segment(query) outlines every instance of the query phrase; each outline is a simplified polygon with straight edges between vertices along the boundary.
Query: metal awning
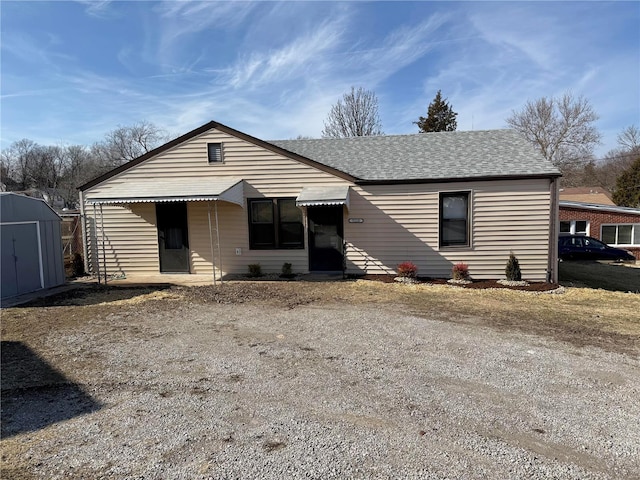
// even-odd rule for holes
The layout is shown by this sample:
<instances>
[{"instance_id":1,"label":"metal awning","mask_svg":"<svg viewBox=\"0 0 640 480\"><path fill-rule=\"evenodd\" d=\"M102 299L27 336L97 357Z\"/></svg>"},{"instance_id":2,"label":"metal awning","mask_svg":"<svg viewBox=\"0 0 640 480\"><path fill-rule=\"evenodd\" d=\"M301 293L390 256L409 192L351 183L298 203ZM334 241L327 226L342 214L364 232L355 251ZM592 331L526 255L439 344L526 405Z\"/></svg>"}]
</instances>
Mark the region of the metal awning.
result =
<instances>
[{"instance_id":1,"label":"metal awning","mask_svg":"<svg viewBox=\"0 0 640 480\"><path fill-rule=\"evenodd\" d=\"M303 189L296 199L296 205L308 207L311 206L320 206L349 205L349 186L325 186L321 187L304 187Z\"/></svg>"},{"instance_id":2,"label":"metal awning","mask_svg":"<svg viewBox=\"0 0 640 480\"><path fill-rule=\"evenodd\" d=\"M179 202L204 201L225 201L244 206L243 183L242 179L236 178L218 178L214 179L200 178L179 178L156 180L148 178L141 179L131 180L105 188L94 197L89 192L85 200L90 204L115 204L138 203Z\"/></svg>"}]
</instances>

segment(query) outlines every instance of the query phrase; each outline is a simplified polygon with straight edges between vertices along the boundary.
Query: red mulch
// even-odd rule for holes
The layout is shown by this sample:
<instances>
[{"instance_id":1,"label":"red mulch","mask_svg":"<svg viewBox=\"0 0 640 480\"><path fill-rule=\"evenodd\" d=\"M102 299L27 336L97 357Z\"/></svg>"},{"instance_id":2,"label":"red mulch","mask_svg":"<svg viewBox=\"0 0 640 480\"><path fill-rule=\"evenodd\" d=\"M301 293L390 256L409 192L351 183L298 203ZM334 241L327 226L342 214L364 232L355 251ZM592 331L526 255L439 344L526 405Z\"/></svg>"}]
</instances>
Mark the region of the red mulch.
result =
<instances>
[{"instance_id":1,"label":"red mulch","mask_svg":"<svg viewBox=\"0 0 640 480\"><path fill-rule=\"evenodd\" d=\"M527 286L513 286L503 285L494 280L474 280L470 284L452 284L461 288L478 289L486 289L493 288L517 290L528 291L549 291L559 288L558 284L543 282L532 282ZM361 276L355 276L354 278L381 282L386 283L395 283L395 275L380 275L369 274ZM446 279L440 279L420 278L416 280L418 283L441 284L443 285L448 284Z\"/></svg>"}]
</instances>

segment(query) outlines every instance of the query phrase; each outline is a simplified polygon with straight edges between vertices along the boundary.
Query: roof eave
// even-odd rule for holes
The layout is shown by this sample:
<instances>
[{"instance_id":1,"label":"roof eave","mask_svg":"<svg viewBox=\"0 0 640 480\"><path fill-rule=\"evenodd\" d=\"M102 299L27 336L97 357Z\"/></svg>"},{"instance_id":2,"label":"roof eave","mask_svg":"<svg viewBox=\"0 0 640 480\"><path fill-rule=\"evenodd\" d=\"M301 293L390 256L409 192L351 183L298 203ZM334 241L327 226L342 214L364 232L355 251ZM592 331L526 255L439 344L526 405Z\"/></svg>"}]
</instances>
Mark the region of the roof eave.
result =
<instances>
[{"instance_id":1,"label":"roof eave","mask_svg":"<svg viewBox=\"0 0 640 480\"><path fill-rule=\"evenodd\" d=\"M482 176L460 177L434 178L401 179L379 180L357 180L355 183L359 185L390 185L413 184L440 183L466 182L477 181L519 180L520 179L553 179L563 176L559 173L549 173L547 174L510 175L494 175Z\"/></svg>"}]
</instances>

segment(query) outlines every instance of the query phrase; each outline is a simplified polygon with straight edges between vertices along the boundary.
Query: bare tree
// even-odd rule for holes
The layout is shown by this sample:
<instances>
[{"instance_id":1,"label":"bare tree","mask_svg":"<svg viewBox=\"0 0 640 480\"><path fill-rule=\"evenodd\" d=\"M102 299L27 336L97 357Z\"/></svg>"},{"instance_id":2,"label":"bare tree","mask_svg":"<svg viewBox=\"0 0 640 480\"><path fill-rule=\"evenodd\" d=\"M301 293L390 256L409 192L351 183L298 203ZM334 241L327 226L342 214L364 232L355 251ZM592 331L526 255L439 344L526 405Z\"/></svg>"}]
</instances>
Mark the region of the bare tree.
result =
<instances>
[{"instance_id":1,"label":"bare tree","mask_svg":"<svg viewBox=\"0 0 640 480\"><path fill-rule=\"evenodd\" d=\"M157 126L147 121L142 121L130 126L120 126L114 130L108 133L103 141L95 143L92 147L92 154L104 169L109 169L114 168L126 162L134 159L152 150L167 140L167 134Z\"/></svg>"},{"instance_id":2,"label":"bare tree","mask_svg":"<svg viewBox=\"0 0 640 480\"><path fill-rule=\"evenodd\" d=\"M594 124L598 117L587 99L581 96L576 98L570 93L565 93L561 98L552 98L543 97L534 101L528 101L522 110L512 112L506 123L512 128L520 132L533 144L538 148L544 157L563 170L581 165L592 159L595 146L600 143L601 136Z\"/></svg>"},{"instance_id":3,"label":"bare tree","mask_svg":"<svg viewBox=\"0 0 640 480\"><path fill-rule=\"evenodd\" d=\"M28 139L22 139L12 143L8 148L3 150L2 155L2 161L7 173L8 178L15 184L15 188L19 190L25 190L31 186L32 181L30 176L35 162L35 151L37 147L36 143Z\"/></svg>"},{"instance_id":4,"label":"bare tree","mask_svg":"<svg viewBox=\"0 0 640 480\"><path fill-rule=\"evenodd\" d=\"M620 150L628 152L629 154L636 153L640 150L640 130L636 125L632 125L627 127L617 136L617 140L618 146Z\"/></svg>"},{"instance_id":5,"label":"bare tree","mask_svg":"<svg viewBox=\"0 0 640 480\"><path fill-rule=\"evenodd\" d=\"M333 105L324 124L324 128L322 134L322 138L338 138L362 136L383 135L382 128L378 112L378 101L374 91L364 90L361 86L357 90L351 86L351 92L343 94L343 98Z\"/></svg>"}]
</instances>

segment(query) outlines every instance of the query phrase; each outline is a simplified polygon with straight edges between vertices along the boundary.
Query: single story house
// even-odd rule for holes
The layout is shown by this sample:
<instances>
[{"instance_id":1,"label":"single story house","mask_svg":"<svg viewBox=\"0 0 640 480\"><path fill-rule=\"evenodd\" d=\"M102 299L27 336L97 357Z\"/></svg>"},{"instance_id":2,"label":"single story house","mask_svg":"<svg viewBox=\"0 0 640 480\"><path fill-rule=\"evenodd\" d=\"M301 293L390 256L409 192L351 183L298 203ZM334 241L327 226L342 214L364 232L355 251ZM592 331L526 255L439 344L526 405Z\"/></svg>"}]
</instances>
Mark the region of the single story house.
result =
<instances>
[{"instance_id":1,"label":"single story house","mask_svg":"<svg viewBox=\"0 0 640 480\"><path fill-rule=\"evenodd\" d=\"M87 267L94 274L131 276L167 273L208 274L214 278L247 273L249 264L260 264L263 272L279 273L284 263L291 263L295 273L344 271L348 274L392 274L402 261L414 261L423 277L450 277L454 263L466 262L474 279L502 278L510 251L518 257L524 278L536 281L556 280L558 178L561 173L517 133L509 130L452 132L328 139L264 141L216 122L210 122L79 187L84 224Z\"/></svg>"},{"instance_id":2,"label":"single story house","mask_svg":"<svg viewBox=\"0 0 640 480\"><path fill-rule=\"evenodd\" d=\"M607 205L615 205L612 199L612 195L608 190L601 187L593 186L591 187L561 187L559 191L559 197L560 201L567 201L589 203Z\"/></svg>"},{"instance_id":3,"label":"single story house","mask_svg":"<svg viewBox=\"0 0 640 480\"><path fill-rule=\"evenodd\" d=\"M640 260L640 209L636 208L622 207L614 205L560 200L559 205L560 232L591 236L609 245L625 249L633 253L636 258Z\"/></svg>"},{"instance_id":4,"label":"single story house","mask_svg":"<svg viewBox=\"0 0 640 480\"><path fill-rule=\"evenodd\" d=\"M27 293L64 284L65 278L61 233L61 219L49 205L42 200L13 193L0 193L0 225L1 257L0 270L1 274L0 295L2 300Z\"/></svg>"}]
</instances>

